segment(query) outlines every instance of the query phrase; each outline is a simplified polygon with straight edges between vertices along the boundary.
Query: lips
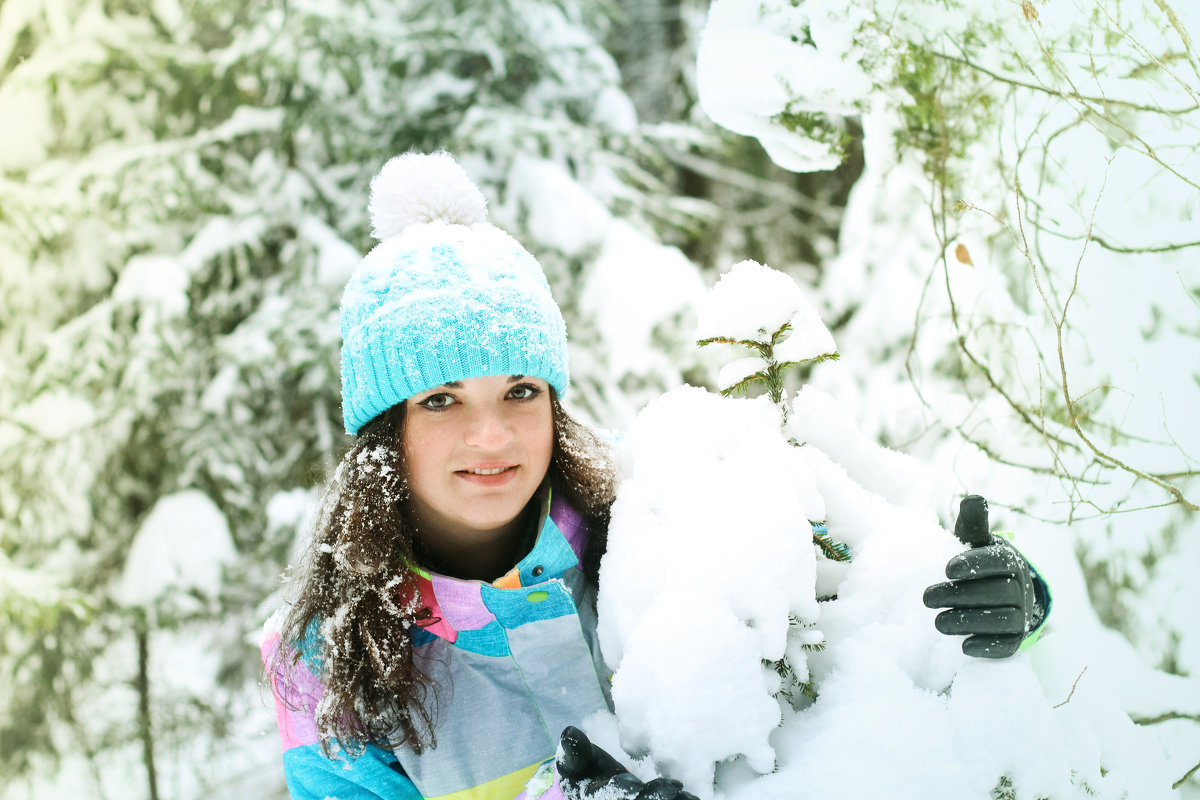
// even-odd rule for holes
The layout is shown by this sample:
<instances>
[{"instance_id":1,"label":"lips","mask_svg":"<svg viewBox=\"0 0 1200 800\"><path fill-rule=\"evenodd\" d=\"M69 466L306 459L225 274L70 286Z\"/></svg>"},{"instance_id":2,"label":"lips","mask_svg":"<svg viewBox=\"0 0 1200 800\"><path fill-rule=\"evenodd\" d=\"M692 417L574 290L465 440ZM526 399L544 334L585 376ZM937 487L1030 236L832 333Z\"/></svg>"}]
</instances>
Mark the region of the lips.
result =
<instances>
[{"instance_id":1,"label":"lips","mask_svg":"<svg viewBox=\"0 0 1200 800\"><path fill-rule=\"evenodd\" d=\"M514 478L519 468L518 465L508 464L498 465L481 465L457 471L455 475L474 485L485 488L503 486Z\"/></svg>"}]
</instances>

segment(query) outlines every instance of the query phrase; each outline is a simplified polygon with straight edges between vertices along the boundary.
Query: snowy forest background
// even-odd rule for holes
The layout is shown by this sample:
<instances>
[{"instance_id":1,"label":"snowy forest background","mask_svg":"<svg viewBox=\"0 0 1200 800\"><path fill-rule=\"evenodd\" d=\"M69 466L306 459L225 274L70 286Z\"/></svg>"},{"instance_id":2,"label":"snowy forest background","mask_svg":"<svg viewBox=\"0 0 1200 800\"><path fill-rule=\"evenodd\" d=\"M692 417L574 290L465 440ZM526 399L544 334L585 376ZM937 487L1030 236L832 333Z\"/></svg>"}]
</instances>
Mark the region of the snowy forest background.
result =
<instances>
[{"instance_id":1,"label":"snowy forest background","mask_svg":"<svg viewBox=\"0 0 1200 800\"><path fill-rule=\"evenodd\" d=\"M1118 738L1097 734L1099 775L1125 773L1120 784L1076 787L1110 797L1200 797L1200 582L1200 267L1200 10L1185 0L724 0L321 0L3 0L0 12L0 643L0 797L186 798L286 797L256 643L324 478L346 441L339 422L337 305L343 282L370 244L365 208L369 178L391 154L450 149L486 192L491 220L518 237L543 263L571 331L572 408L602 427L626 431L649 401L684 383L716 389L721 356L695 346L697 305L731 264L751 258L793 276L833 334L841 357L796 372L787 387L816 386L837 402L809 431L835 459L848 421L868 439L914 457L892 473L877 460L847 457L842 464L860 484L950 523L962 493L987 494L994 527L1010 530L1055 589L1054 631L1091 643L1085 672L1071 668L1047 700L1079 706L1093 690L1120 713ZM994 797L1035 797L1001 781ZM1123 735L1145 750L1106 752ZM861 797L851 785L812 796ZM891 796L926 796L910 785Z\"/></svg>"}]
</instances>

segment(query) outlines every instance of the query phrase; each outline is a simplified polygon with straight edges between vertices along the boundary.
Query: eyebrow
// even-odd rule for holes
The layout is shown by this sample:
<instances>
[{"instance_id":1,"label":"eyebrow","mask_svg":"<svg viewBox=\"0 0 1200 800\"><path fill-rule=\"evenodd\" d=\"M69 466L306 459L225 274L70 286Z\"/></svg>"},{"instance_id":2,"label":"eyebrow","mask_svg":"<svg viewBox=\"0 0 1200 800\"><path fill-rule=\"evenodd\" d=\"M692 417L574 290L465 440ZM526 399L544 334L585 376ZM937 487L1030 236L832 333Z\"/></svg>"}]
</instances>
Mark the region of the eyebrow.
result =
<instances>
[{"instance_id":1,"label":"eyebrow","mask_svg":"<svg viewBox=\"0 0 1200 800\"><path fill-rule=\"evenodd\" d=\"M448 388L461 389L463 385L460 381L452 381L440 385ZM525 375L509 375L509 383L515 383L525 378Z\"/></svg>"}]
</instances>

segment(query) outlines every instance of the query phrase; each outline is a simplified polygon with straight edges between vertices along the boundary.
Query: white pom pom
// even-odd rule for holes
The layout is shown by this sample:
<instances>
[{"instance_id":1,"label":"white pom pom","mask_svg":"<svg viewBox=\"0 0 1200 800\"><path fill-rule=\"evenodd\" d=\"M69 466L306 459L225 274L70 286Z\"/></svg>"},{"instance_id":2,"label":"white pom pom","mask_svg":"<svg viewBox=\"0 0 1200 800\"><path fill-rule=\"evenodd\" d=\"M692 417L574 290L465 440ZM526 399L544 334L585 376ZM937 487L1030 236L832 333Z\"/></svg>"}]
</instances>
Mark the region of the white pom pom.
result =
<instances>
[{"instance_id":1,"label":"white pom pom","mask_svg":"<svg viewBox=\"0 0 1200 800\"><path fill-rule=\"evenodd\" d=\"M438 152L431 154L411 153L391 158L372 180L368 208L372 224L372 235L381 241L398 234L410 225L438 220L453 224L472 225L486 219L486 201L481 191L471 181L467 174L447 152Z\"/></svg>"}]
</instances>

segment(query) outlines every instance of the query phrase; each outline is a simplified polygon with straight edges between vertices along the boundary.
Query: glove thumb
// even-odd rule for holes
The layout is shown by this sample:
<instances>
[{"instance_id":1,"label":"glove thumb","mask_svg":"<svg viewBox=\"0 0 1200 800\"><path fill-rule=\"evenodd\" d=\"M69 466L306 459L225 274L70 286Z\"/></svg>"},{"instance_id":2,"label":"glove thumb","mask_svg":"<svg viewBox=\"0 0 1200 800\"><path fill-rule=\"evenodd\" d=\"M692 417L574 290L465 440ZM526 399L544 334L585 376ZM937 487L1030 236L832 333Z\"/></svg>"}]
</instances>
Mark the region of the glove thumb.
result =
<instances>
[{"instance_id":1,"label":"glove thumb","mask_svg":"<svg viewBox=\"0 0 1200 800\"><path fill-rule=\"evenodd\" d=\"M556 760L559 774L568 778L573 778L587 769L593 759L593 746L587 736L579 729L569 725L561 734L559 752Z\"/></svg>"},{"instance_id":2,"label":"glove thumb","mask_svg":"<svg viewBox=\"0 0 1200 800\"><path fill-rule=\"evenodd\" d=\"M992 543L993 538L989 531L988 508L986 500L981 495L969 495L962 500L955 525L955 536L962 542L972 547L983 547Z\"/></svg>"}]
</instances>

